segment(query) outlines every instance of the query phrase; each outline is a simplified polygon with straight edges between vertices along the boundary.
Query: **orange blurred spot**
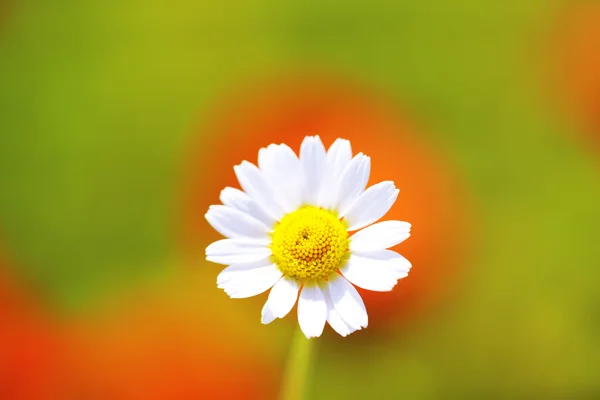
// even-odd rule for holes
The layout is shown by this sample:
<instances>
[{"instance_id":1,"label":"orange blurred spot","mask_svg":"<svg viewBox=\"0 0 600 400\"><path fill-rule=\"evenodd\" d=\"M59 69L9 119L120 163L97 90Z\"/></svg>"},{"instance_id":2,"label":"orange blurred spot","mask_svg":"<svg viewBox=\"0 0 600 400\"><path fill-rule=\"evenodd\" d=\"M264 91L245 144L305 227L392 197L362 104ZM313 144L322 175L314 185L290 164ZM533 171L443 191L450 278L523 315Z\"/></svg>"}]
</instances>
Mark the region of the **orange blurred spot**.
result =
<instances>
[{"instance_id":1,"label":"orange blurred spot","mask_svg":"<svg viewBox=\"0 0 600 400\"><path fill-rule=\"evenodd\" d=\"M569 2L565 11L557 21L554 36L558 70L557 75L559 89L566 100L567 107L580 117L593 134L593 139L596 144L600 146L600 3L590 1Z\"/></svg>"},{"instance_id":2,"label":"orange blurred spot","mask_svg":"<svg viewBox=\"0 0 600 400\"><path fill-rule=\"evenodd\" d=\"M466 239L466 207L451 167L420 139L419 134L405 119L392 111L390 105L357 88L325 79L304 79L280 82L240 95L222 107L214 120L201 131L192 150L187 179L183 240L188 249L203 253L202 246L220 237L205 221L203 217L210 204L219 204L218 196L222 188L229 186L239 187L233 172L233 166L246 159L256 164L258 149L271 143L287 143L297 152L305 135L319 134L327 147L339 136L351 140L354 153L363 152L372 158L371 184L384 180L393 180L401 190L398 201L384 219L398 219L413 223L412 238L395 248L413 263L413 269L408 278L401 280L392 293L377 293L362 291L372 321L400 315L406 316L421 311L425 305L438 302L443 292L454 283Z\"/></svg>"},{"instance_id":3,"label":"orange blurred spot","mask_svg":"<svg viewBox=\"0 0 600 400\"><path fill-rule=\"evenodd\" d=\"M137 291L128 299L119 303L119 307L96 315L82 316L70 322L54 320L49 312L41 307L41 302L22 286L16 283L6 265L0 259L0 400L45 400L72 399L101 400L258 399L273 398L280 375L250 339L232 336L231 330L221 328L220 310L213 310L199 323L200 310L208 305L197 302L173 302L182 292L198 290L198 282L187 281L189 285L178 283L165 292L163 280L158 288L152 286L145 295Z\"/></svg>"},{"instance_id":4,"label":"orange blurred spot","mask_svg":"<svg viewBox=\"0 0 600 400\"><path fill-rule=\"evenodd\" d=\"M19 286L14 276L14 271L10 270L5 259L0 259L0 398L12 400L48 399L54 398L64 366L62 358L64 351L65 344L61 339L59 329L44 309Z\"/></svg>"},{"instance_id":5,"label":"orange blurred spot","mask_svg":"<svg viewBox=\"0 0 600 400\"><path fill-rule=\"evenodd\" d=\"M270 363L268 358L250 345L247 338L238 334L234 336L230 330L222 328L218 317L209 316L201 309L210 307L206 304L175 301L182 293L197 290L199 286L195 283L188 285L180 282L166 290L153 287L146 293L135 293L131 300L121 301L122 306L105 314L81 320L69 328L73 369L72 384L69 390L76 398L95 399L157 400L172 399L258 399L273 398L279 376Z\"/></svg>"}]
</instances>

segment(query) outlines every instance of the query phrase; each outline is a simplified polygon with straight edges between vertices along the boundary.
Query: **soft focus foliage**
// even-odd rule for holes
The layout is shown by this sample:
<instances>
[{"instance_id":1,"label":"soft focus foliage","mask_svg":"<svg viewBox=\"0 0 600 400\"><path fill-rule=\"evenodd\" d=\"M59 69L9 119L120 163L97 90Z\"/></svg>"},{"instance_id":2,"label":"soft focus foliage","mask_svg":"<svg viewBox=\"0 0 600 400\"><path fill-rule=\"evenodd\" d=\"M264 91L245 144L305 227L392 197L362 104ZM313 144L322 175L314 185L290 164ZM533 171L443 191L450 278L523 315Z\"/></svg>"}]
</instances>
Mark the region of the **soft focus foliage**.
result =
<instances>
[{"instance_id":1,"label":"soft focus foliage","mask_svg":"<svg viewBox=\"0 0 600 400\"><path fill-rule=\"evenodd\" d=\"M544 0L491 2L462 0L319 2L248 1L237 4L183 0L70 1L11 0L0 8L0 399L109 398L113 399L272 398L276 395L294 318L262 327L259 314L266 295L242 301L229 300L214 284L220 267L203 261L204 246L218 237L202 219L208 205L216 202L220 188L235 184L232 166L245 158L254 162L259 147L284 141L296 149L305 134L320 134L329 145L336 136L351 139L354 148L373 157L373 182L391 178L402 191L388 217L412 222L412 237L396 249L413 262L412 273L389 294L363 293L371 315L370 327L345 339L327 333L320 341L309 398L595 398L600 396L600 343L597 227L600 221L599 146L590 146L599 135L598 7L591 1Z\"/></svg>"}]
</instances>

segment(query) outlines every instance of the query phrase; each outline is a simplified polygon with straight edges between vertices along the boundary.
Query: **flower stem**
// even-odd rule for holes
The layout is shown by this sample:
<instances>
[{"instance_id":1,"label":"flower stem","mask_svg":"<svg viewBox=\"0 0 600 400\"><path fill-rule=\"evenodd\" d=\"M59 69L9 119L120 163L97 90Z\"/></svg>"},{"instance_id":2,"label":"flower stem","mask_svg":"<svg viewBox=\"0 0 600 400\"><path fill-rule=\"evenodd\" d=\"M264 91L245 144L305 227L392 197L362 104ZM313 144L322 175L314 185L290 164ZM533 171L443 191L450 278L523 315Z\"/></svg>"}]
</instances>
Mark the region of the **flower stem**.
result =
<instances>
[{"instance_id":1,"label":"flower stem","mask_svg":"<svg viewBox=\"0 0 600 400\"><path fill-rule=\"evenodd\" d=\"M280 400L305 400L307 392L307 385L312 358L314 339L310 340L305 337L299 327L297 327L293 337L291 346L286 364L280 396Z\"/></svg>"}]
</instances>

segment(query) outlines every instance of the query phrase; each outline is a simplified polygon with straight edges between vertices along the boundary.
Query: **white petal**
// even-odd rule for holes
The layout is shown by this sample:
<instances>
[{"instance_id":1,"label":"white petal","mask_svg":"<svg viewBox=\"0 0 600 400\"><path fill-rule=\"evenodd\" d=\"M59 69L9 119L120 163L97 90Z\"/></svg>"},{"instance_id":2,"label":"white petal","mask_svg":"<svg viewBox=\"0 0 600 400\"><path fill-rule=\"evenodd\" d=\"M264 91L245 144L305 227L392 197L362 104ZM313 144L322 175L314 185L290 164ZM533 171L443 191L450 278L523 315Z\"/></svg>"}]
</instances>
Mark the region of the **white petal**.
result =
<instances>
[{"instance_id":1,"label":"white petal","mask_svg":"<svg viewBox=\"0 0 600 400\"><path fill-rule=\"evenodd\" d=\"M306 180L306 189L304 199L306 201L310 204L317 204L318 200L324 171L326 163L326 152L323 144L318 136L308 136L302 142L300 150L300 159L304 172Z\"/></svg>"},{"instance_id":2,"label":"white petal","mask_svg":"<svg viewBox=\"0 0 600 400\"><path fill-rule=\"evenodd\" d=\"M329 149L326 156L326 163L325 172L321 189L319 201L319 205L326 209L333 209L335 205L336 196L335 196L340 178L344 170L352 158L352 152L350 142L344 139L336 139Z\"/></svg>"},{"instance_id":3,"label":"white petal","mask_svg":"<svg viewBox=\"0 0 600 400\"><path fill-rule=\"evenodd\" d=\"M398 263L398 254L392 251L383 250L378 252L366 253L359 254L355 253L351 255L347 263L341 270L344 277L353 284L367 290L386 292L384 291L391 291L396 284L398 279L407 276L408 271L402 269L404 263Z\"/></svg>"},{"instance_id":4,"label":"white petal","mask_svg":"<svg viewBox=\"0 0 600 400\"><path fill-rule=\"evenodd\" d=\"M345 215L350 207L365 189L370 175L370 158L359 152L346 167L340 178L337 190L335 194L334 207L339 211L340 215Z\"/></svg>"},{"instance_id":5,"label":"white petal","mask_svg":"<svg viewBox=\"0 0 600 400\"><path fill-rule=\"evenodd\" d=\"M284 215L284 211L276 201L271 189L258 167L244 160L241 164L234 167L234 171L243 190L247 193L257 206L261 208L265 213L273 218L273 219L278 220Z\"/></svg>"},{"instance_id":6,"label":"white petal","mask_svg":"<svg viewBox=\"0 0 600 400\"><path fill-rule=\"evenodd\" d=\"M248 194L238 189L230 187L226 187L221 191L220 198L221 202L225 205L234 208L251 216L269 226L273 226L276 221L262 210L250 197Z\"/></svg>"},{"instance_id":7,"label":"white petal","mask_svg":"<svg viewBox=\"0 0 600 400\"><path fill-rule=\"evenodd\" d=\"M265 303L261 312L261 322L264 324L268 324L275 320L276 318L273 313L270 309L268 303Z\"/></svg>"},{"instance_id":8,"label":"white petal","mask_svg":"<svg viewBox=\"0 0 600 400\"><path fill-rule=\"evenodd\" d=\"M305 184L304 172L298 158L291 148L284 144L279 145L271 144L266 148L262 148L259 152L259 156L258 160L261 171L272 189L273 194L277 197L278 202L286 213L293 211L299 207L302 203L304 194Z\"/></svg>"},{"instance_id":9,"label":"white petal","mask_svg":"<svg viewBox=\"0 0 600 400\"><path fill-rule=\"evenodd\" d=\"M223 269L220 273L217 278L217 285L219 288L226 283L232 279L236 279L239 274L253 269L257 269L270 266L273 264L268 258L251 262L233 264Z\"/></svg>"},{"instance_id":10,"label":"white petal","mask_svg":"<svg viewBox=\"0 0 600 400\"><path fill-rule=\"evenodd\" d=\"M205 250L207 260L213 262L227 265L239 263L245 263L254 262L263 259L268 258L272 253L269 247L270 241L267 239L260 240L252 239L224 239L212 243Z\"/></svg>"},{"instance_id":11,"label":"white petal","mask_svg":"<svg viewBox=\"0 0 600 400\"><path fill-rule=\"evenodd\" d=\"M268 238L268 234L271 230L265 224L250 216L234 208L223 205L211 205L205 217L212 227L224 236L230 238L250 238L261 239Z\"/></svg>"},{"instance_id":12,"label":"white petal","mask_svg":"<svg viewBox=\"0 0 600 400\"><path fill-rule=\"evenodd\" d=\"M344 337L348 335L358 329L361 329L360 326L358 328L350 327L341 317L339 313L335 308L330 296L328 289L328 282L325 282L325 284L321 286L327 306L327 321L334 330L339 334Z\"/></svg>"},{"instance_id":13,"label":"white petal","mask_svg":"<svg viewBox=\"0 0 600 400\"><path fill-rule=\"evenodd\" d=\"M380 250L376 251L372 251L366 252L357 251L353 252L353 255L371 259L378 263L383 261L392 263L393 267L397 271L401 278L406 276L412 267L411 262L398 253L392 250Z\"/></svg>"},{"instance_id":14,"label":"white petal","mask_svg":"<svg viewBox=\"0 0 600 400\"><path fill-rule=\"evenodd\" d=\"M344 337L348 335L356 330L345 323L331 302L332 301L328 299L327 308L328 306L327 321L332 328L339 334Z\"/></svg>"},{"instance_id":15,"label":"white petal","mask_svg":"<svg viewBox=\"0 0 600 400\"><path fill-rule=\"evenodd\" d=\"M392 181L384 181L370 187L365 190L352 205L346 214L340 214L340 217L345 217L349 224L348 230L352 231L360 229L377 221L387 213L396 200L399 192Z\"/></svg>"},{"instance_id":16,"label":"white petal","mask_svg":"<svg viewBox=\"0 0 600 400\"><path fill-rule=\"evenodd\" d=\"M263 308L262 313L262 321L265 325L270 322L275 318L283 318L291 311L297 299L299 290L299 284L294 279L287 277L282 277L273 287L270 292L268 299Z\"/></svg>"},{"instance_id":17,"label":"white petal","mask_svg":"<svg viewBox=\"0 0 600 400\"><path fill-rule=\"evenodd\" d=\"M305 286L302 290L298 302L298 319L301 330L307 338L316 337L321 336L327 317L327 306L322 291L318 286L314 285L315 286Z\"/></svg>"},{"instance_id":18,"label":"white petal","mask_svg":"<svg viewBox=\"0 0 600 400\"><path fill-rule=\"evenodd\" d=\"M231 298L244 298L254 296L264 292L273 286L281 277L282 273L274 264L268 266L246 270L240 270L234 273L231 273L227 280L219 284L218 287L224 290Z\"/></svg>"},{"instance_id":19,"label":"white petal","mask_svg":"<svg viewBox=\"0 0 600 400\"><path fill-rule=\"evenodd\" d=\"M411 224L406 222L398 221L383 221L367 227L359 231L350 237L350 249L353 251L372 251L381 250L392 247L406 240L410 235Z\"/></svg>"},{"instance_id":20,"label":"white petal","mask_svg":"<svg viewBox=\"0 0 600 400\"><path fill-rule=\"evenodd\" d=\"M329 279L328 291L335 308L341 317L347 325L355 330L368 326L368 316L362 299L352 284L343 277L333 273Z\"/></svg>"}]
</instances>

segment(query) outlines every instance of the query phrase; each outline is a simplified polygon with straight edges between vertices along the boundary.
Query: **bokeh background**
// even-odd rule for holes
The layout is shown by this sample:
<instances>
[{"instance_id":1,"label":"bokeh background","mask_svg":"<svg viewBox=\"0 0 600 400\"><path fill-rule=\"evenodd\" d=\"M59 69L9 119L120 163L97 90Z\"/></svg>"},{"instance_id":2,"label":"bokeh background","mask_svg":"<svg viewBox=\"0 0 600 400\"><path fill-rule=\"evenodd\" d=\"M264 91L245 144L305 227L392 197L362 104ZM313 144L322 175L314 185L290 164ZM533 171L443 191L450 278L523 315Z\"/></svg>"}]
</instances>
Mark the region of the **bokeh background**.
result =
<instances>
[{"instance_id":1,"label":"bokeh background","mask_svg":"<svg viewBox=\"0 0 600 400\"><path fill-rule=\"evenodd\" d=\"M402 191L389 217L412 222L414 236L396 248L414 263L412 273L387 294L364 294L370 316L370 328L342 339L327 329L318 343L308 398L455 399L600 399L600 80L600 2L559 0L497 1L454 0L325 2L146 0L71 1L4 0L0 5L0 398L8 400L101 399L276 399L296 316L263 327L258 320L266 296L232 301L214 284L220 267L203 261L204 246L219 237L202 219L207 206L217 202L220 188L235 184L232 166L245 159L255 162L258 149L272 142L285 142L297 149L303 136L318 133L327 144L343 136L374 160L371 183L392 178Z\"/></svg>"}]
</instances>

